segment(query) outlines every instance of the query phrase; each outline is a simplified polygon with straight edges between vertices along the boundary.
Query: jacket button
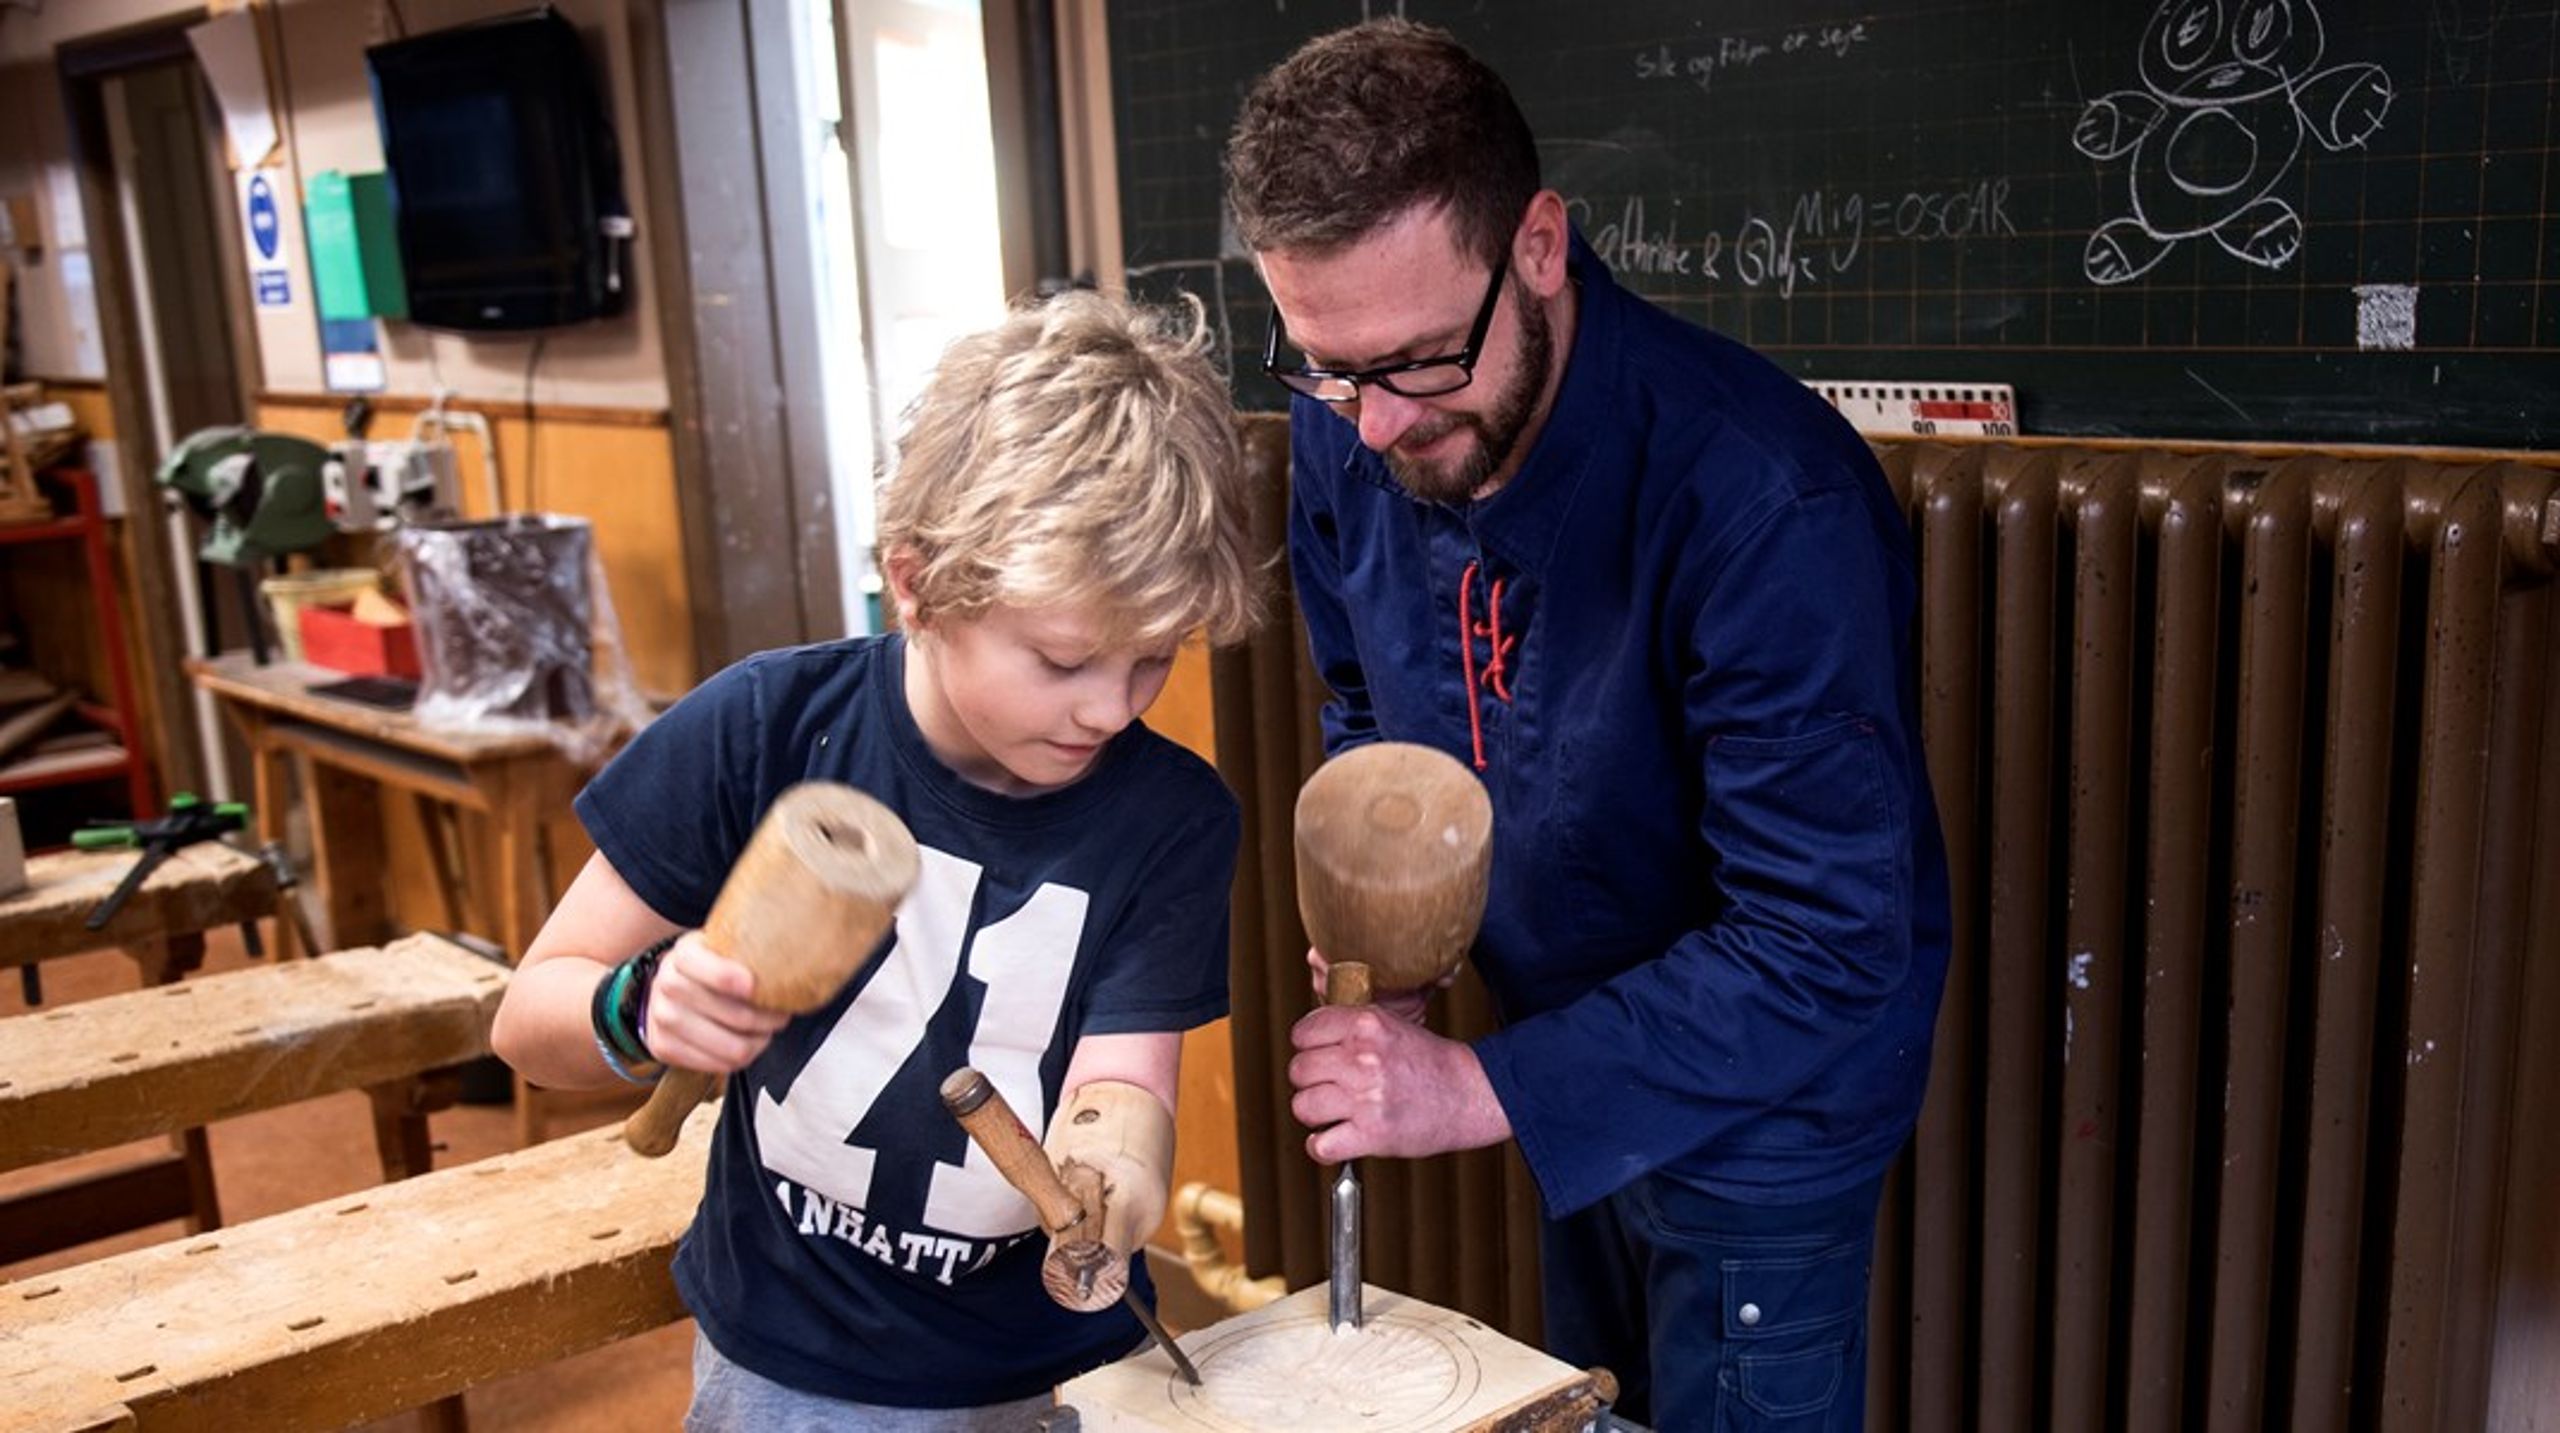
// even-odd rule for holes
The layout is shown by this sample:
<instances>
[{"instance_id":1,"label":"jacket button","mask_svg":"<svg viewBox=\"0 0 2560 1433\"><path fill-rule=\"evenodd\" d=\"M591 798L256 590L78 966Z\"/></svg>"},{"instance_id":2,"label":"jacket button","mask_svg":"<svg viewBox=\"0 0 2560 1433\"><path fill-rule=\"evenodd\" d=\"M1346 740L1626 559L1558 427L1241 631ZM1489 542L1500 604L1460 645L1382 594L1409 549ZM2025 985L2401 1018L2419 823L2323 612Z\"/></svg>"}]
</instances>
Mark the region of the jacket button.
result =
<instances>
[{"instance_id":1,"label":"jacket button","mask_svg":"<svg viewBox=\"0 0 2560 1433\"><path fill-rule=\"evenodd\" d=\"M1762 1318L1762 1311L1756 1303L1743 1303L1737 1312L1738 1321L1745 1327L1756 1327Z\"/></svg>"}]
</instances>

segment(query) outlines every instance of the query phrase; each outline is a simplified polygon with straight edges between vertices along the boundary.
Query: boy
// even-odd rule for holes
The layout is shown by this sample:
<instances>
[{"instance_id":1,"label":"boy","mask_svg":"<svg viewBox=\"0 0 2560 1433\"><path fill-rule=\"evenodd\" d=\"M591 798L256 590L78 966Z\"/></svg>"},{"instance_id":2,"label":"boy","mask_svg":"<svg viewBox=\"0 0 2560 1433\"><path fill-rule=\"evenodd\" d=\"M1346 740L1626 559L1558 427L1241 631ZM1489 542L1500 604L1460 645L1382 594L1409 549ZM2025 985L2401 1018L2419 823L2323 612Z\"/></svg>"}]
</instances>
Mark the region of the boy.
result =
<instances>
[{"instance_id":1,"label":"boy","mask_svg":"<svg viewBox=\"0 0 2560 1433\"><path fill-rule=\"evenodd\" d=\"M1256 607L1240 451L1225 390L1200 332L1096 294L1070 293L953 346L912 410L879 517L883 564L903 633L762 653L716 676L642 732L576 802L598 849L524 957L492 1037L500 1054L536 1083L572 1088L650 1075L644 1060L731 1075L701 1208L674 1264L679 1289L699 1323L690 1427L1021 1428L1055 1382L1128 1353L1142 1335L1127 1312L1068 1313L1041 1291L1035 1217L940 1106L937 1084L964 1063L991 1072L1035 1130L1084 1084L1117 1080L1151 1093L1170 1122L1181 1031L1224 1013L1228 889L1239 835L1237 806L1208 766L1139 724L1191 628L1227 643L1247 632ZM750 972L706 946L697 928L766 807L788 785L813 777L851 783L899 812L923 849L922 873L882 948L829 1007L796 1019L755 1010ZM625 963L628 994L608 1008L603 984Z\"/></svg>"}]
</instances>

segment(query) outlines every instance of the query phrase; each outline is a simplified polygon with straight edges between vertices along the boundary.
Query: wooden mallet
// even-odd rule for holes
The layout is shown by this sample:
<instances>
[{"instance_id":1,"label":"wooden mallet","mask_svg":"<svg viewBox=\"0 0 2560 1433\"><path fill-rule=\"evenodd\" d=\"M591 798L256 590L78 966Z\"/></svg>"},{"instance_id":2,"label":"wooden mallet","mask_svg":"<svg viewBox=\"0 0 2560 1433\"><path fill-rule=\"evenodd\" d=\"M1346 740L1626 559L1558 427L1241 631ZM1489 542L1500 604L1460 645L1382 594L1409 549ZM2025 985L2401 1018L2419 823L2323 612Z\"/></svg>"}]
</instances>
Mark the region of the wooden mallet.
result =
<instances>
[{"instance_id":1,"label":"wooden mallet","mask_svg":"<svg viewBox=\"0 0 2560 1433\"><path fill-rule=\"evenodd\" d=\"M1484 787L1459 761L1434 748L1381 741L1355 748L1322 765L1303 787L1296 808L1296 871L1300 913L1311 942L1327 959L1327 1004L1367 1004L1373 988L1397 993L1429 987L1458 969L1480 926L1487 888L1492 810ZM1332 1183L1330 1319L1334 1328L1361 1326L1361 1190L1356 1161L1345 1160Z\"/></svg>"},{"instance_id":2,"label":"wooden mallet","mask_svg":"<svg viewBox=\"0 0 2560 1433\"><path fill-rule=\"evenodd\" d=\"M753 1003L762 1009L797 1015L825 1006L862 967L892 925L899 903L914 884L920 867L918 848L902 821L884 805L847 785L812 780L789 788L771 806L732 868L702 929L710 947L754 971ZM684 1121L718 1084L715 1075L670 1067L644 1106L625 1125L626 1142L643 1156L662 1156L674 1147Z\"/></svg>"}]
</instances>

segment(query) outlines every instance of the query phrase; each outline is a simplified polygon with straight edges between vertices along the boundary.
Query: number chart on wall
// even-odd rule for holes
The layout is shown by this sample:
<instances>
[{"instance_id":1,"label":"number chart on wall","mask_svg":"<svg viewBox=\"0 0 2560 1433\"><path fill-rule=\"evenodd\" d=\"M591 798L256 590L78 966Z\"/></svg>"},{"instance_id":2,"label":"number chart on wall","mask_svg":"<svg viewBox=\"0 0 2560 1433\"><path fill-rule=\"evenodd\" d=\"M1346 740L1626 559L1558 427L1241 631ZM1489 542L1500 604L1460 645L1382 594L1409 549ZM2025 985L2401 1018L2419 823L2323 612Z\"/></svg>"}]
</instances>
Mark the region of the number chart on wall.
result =
<instances>
[{"instance_id":1,"label":"number chart on wall","mask_svg":"<svg viewBox=\"0 0 2560 1433\"><path fill-rule=\"evenodd\" d=\"M2010 383L2026 432L2549 448L2560 438L2560 0L2096 0L2084 6L1961 0L1883 8L1761 0L1571 6L1513 0L1294 0L1214 6L1150 0L1113 6L1111 39L1125 256L1140 293L1196 292L1224 327L1248 406L1278 407L1282 394L1253 372L1268 308L1252 267L1220 220L1218 153L1244 88L1303 39L1342 24L1394 13L1447 28L1506 75L1539 135L1546 178L1622 282L1679 313L1760 347L1806 379Z\"/></svg>"}]
</instances>

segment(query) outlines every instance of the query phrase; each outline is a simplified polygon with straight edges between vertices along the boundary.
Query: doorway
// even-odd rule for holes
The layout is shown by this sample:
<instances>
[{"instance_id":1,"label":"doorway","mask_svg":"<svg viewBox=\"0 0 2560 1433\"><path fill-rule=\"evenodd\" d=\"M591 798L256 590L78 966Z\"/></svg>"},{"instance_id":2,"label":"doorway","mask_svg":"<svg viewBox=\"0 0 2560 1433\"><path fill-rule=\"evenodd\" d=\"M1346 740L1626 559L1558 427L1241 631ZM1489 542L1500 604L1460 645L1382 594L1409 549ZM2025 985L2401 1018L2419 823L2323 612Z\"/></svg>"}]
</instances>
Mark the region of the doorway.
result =
<instances>
[{"instance_id":1,"label":"doorway","mask_svg":"<svg viewBox=\"0 0 2560 1433\"><path fill-rule=\"evenodd\" d=\"M246 298L237 293L241 264L218 121L182 24L66 45L57 54L85 223L89 235L108 393L118 439L110 508L127 516L125 556L140 609L131 616L141 682L159 719L154 758L167 787L224 797L236 788L214 711L183 674L183 657L204 647L203 610L196 598L196 534L188 514L165 508L152 476L175 441L201 427L247 422L251 384L242 356L254 352L241 333Z\"/></svg>"},{"instance_id":2,"label":"doorway","mask_svg":"<svg viewBox=\"0 0 2560 1433\"><path fill-rule=\"evenodd\" d=\"M809 19L810 53L836 56L835 85L811 85L810 129L823 135L815 252L820 291L833 301L821 340L835 344L826 377L834 489L848 630L880 630L880 580L874 566L873 477L878 458L891 452L899 421L950 341L999 321L1006 308L985 44L979 5L972 0L801 0Z\"/></svg>"}]
</instances>

